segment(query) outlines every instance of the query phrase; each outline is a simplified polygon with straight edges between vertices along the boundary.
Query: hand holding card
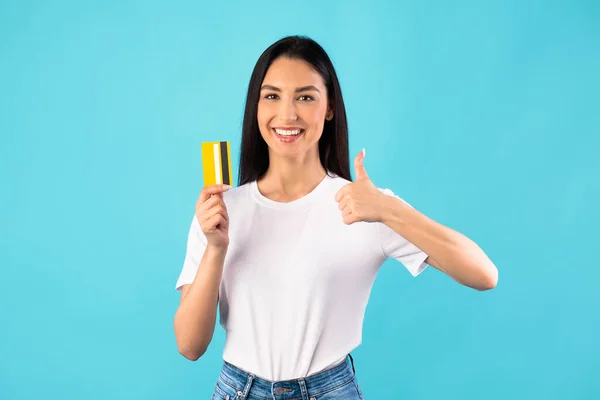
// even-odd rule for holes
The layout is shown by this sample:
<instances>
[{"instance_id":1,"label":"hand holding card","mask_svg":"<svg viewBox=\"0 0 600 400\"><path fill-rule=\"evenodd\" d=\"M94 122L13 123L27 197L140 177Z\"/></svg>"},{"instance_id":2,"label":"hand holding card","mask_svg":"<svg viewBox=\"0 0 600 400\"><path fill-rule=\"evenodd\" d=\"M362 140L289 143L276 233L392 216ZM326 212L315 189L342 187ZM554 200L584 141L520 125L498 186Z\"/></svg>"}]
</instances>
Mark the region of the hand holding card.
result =
<instances>
[{"instance_id":1,"label":"hand holding card","mask_svg":"<svg viewBox=\"0 0 600 400\"><path fill-rule=\"evenodd\" d=\"M230 149L229 142L204 142L202 145L202 159L204 179L204 187L201 192L196 205L196 217L200 225L202 231L207 239L208 245L221 250L226 250L229 243L228 231L229 225L229 218L226 207L221 194L229 189L232 181Z\"/></svg>"}]
</instances>

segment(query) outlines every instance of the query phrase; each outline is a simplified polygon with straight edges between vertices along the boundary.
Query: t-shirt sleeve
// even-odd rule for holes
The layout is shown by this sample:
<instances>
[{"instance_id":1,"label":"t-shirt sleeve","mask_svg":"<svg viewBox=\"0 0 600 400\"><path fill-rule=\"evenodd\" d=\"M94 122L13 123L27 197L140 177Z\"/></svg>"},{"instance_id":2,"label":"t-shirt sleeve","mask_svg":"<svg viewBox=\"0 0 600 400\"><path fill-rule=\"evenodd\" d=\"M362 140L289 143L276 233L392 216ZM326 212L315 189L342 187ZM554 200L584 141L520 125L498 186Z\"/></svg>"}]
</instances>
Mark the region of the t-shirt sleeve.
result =
<instances>
[{"instance_id":1,"label":"t-shirt sleeve","mask_svg":"<svg viewBox=\"0 0 600 400\"><path fill-rule=\"evenodd\" d=\"M192 283L195 277L203 255L207 245L206 237L202 231L198 221L194 213L188 236L186 253L182 269L176 284L176 290L180 291L183 285Z\"/></svg>"},{"instance_id":2,"label":"t-shirt sleeve","mask_svg":"<svg viewBox=\"0 0 600 400\"><path fill-rule=\"evenodd\" d=\"M383 223L377 223L379 241L384 255L389 258L394 258L402 263L414 277L415 277L428 267L425 261L428 256L427 254ZM396 195L390 189L378 189L387 195L392 196L402 201L406 204L413 208L410 204Z\"/></svg>"}]
</instances>

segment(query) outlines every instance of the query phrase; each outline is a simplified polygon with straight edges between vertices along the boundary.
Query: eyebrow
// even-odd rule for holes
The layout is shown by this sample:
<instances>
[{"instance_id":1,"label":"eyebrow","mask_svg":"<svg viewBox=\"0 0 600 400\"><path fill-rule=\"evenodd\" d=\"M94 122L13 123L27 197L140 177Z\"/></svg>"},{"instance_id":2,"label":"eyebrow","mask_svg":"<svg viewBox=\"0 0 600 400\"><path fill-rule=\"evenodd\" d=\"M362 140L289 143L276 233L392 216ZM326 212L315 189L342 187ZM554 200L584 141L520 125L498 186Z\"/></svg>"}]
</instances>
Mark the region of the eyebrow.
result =
<instances>
[{"instance_id":1,"label":"eyebrow","mask_svg":"<svg viewBox=\"0 0 600 400\"><path fill-rule=\"evenodd\" d=\"M305 86L294 89L296 93L304 91L311 91L309 90L315 91L320 93L320 92L316 87L312 85L307 85L309 86ZM261 91L264 90L271 90L279 92L281 92L282 91L278 88L274 86L270 85L264 85L261 87Z\"/></svg>"}]
</instances>

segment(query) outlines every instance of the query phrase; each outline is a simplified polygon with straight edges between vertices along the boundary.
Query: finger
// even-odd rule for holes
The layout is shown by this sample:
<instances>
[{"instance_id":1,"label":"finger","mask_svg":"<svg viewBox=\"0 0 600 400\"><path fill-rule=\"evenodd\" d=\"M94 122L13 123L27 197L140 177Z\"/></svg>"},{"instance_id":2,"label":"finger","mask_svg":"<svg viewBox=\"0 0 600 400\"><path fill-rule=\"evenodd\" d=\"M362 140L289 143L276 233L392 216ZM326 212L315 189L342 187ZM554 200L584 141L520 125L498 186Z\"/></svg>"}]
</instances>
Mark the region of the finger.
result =
<instances>
[{"instance_id":1,"label":"finger","mask_svg":"<svg viewBox=\"0 0 600 400\"><path fill-rule=\"evenodd\" d=\"M221 214L216 214L211 217L207 222L206 220L205 230L203 230L207 233L212 233L216 231L219 224L223 224L225 220Z\"/></svg>"},{"instance_id":2,"label":"finger","mask_svg":"<svg viewBox=\"0 0 600 400\"><path fill-rule=\"evenodd\" d=\"M219 194L214 194L204 202L199 202L199 205L207 205L206 209L209 209L214 206L220 204L224 206L225 208L225 203L223 199L223 194L221 193L217 193Z\"/></svg>"},{"instance_id":3,"label":"finger","mask_svg":"<svg viewBox=\"0 0 600 400\"><path fill-rule=\"evenodd\" d=\"M346 207L342 212L342 217L346 217L352 214L352 208L350 207Z\"/></svg>"},{"instance_id":4,"label":"finger","mask_svg":"<svg viewBox=\"0 0 600 400\"><path fill-rule=\"evenodd\" d=\"M227 223L229 222L229 218L227 210L225 206L220 206L220 212L219 212L223 217Z\"/></svg>"},{"instance_id":5,"label":"finger","mask_svg":"<svg viewBox=\"0 0 600 400\"><path fill-rule=\"evenodd\" d=\"M225 203L222 198L221 196L219 199L218 205L222 208L222 213L225 219L229 222L229 220L227 208Z\"/></svg>"},{"instance_id":6,"label":"finger","mask_svg":"<svg viewBox=\"0 0 600 400\"><path fill-rule=\"evenodd\" d=\"M196 205L196 209L198 214L201 214L205 212L211 208L219 204L219 196L212 196L214 197L210 197L203 202L204 201L198 200L198 201Z\"/></svg>"},{"instance_id":7,"label":"finger","mask_svg":"<svg viewBox=\"0 0 600 400\"><path fill-rule=\"evenodd\" d=\"M204 225L202 227L204 232L208 233L212 233L216 231L217 227L220 224L226 224L226 222L224 218L221 214L216 214L212 216L212 217L205 221Z\"/></svg>"},{"instance_id":8,"label":"finger","mask_svg":"<svg viewBox=\"0 0 600 400\"><path fill-rule=\"evenodd\" d=\"M217 204L206 211L203 218L205 220L207 220L211 218L215 215L217 214L221 214L227 221L229 221L228 214L225 206L221 204Z\"/></svg>"},{"instance_id":9,"label":"finger","mask_svg":"<svg viewBox=\"0 0 600 400\"><path fill-rule=\"evenodd\" d=\"M227 214L222 212L221 212L217 214L220 218L220 220L217 225L218 225L223 228L228 229L229 224L229 220Z\"/></svg>"},{"instance_id":10,"label":"finger","mask_svg":"<svg viewBox=\"0 0 600 400\"><path fill-rule=\"evenodd\" d=\"M359 219L353 215L349 215L343 218L343 222L347 225L350 225L354 223L359 221Z\"/></svg>"},{"instance_id":11,"label":"finger","mask_svg":"<svg viewBox=\"0 0 600 400\"><path fill-rule=\"evenodd\" d=\"M346 184L337 192L335 198L336 202L338 202L347 194L350 189L350 184Z\"/></svg>"},{"instance_id":12,"label":"finger","mask_svg":"<svg viewBox=\"0 0 600 400\"><path fill-rule=\"evenodd\" d=\"M223 201L218 198L218 196L213 196L215 197L211 198L204 203L201 203L196 212L197 215L199 216L198 219L201 223L206 220L217 214L221 214L227 223L227 227L229 222L229 218L226 205Z\"/></svg>"},{"instance_id":13,"label":"finger","mask_svg":"<svg viewBox=\"0 0 600 400\"><path fill-rule=\"evenodd\" d=\"M218 197L222 199L223 197L223 192L220 192L216 194L211 194L211 197Z\"/></svg>"},{"instance_id":14,"label":"finger","mask_svg":"<svg viewBox=\"0 0 600 400\"><path fill-rule=\"evenodd\" d=\"M204 188L200 194L199 201L203 202L207 200L212 197L218 197L223 198L223 193L231 189L231 186L223 185L212 185Z\"/></svg>"},{"instance_id":15,"label":"finger","mask_svg":"<svg viewBox=\"0 0 600 400\"><path fill-rule=\"evenodd\" d=\"M365 152L364 148L355 158L354 162L354 166L355 170L356 180L359 180L368 179L368 176L364 167L364 162Z\"/></svg>"},{"instance_id":16,"label":"finger","mask_svg":"<svg viewBox=\"0 0 600 400\"><path fill-rule=\"evenodd\" d=\"M204 187L201 192L199 200L202 202L206 201L212 195L216 194L220 194L230 189L232 187L228 185L216 184L217 185L212 185Z\"/></svg>"},{"instance_id":17,"label":"finger","mask_svg":"<svg viewBox=\"0 0 600 400\"><path fill-rule=\"evenodd\" d=\"M338 207L341 211L342 210L346 207L347 207L350 197L349 195L345 195L341 200L339 203Z\"/></svg>"}]
</instances>

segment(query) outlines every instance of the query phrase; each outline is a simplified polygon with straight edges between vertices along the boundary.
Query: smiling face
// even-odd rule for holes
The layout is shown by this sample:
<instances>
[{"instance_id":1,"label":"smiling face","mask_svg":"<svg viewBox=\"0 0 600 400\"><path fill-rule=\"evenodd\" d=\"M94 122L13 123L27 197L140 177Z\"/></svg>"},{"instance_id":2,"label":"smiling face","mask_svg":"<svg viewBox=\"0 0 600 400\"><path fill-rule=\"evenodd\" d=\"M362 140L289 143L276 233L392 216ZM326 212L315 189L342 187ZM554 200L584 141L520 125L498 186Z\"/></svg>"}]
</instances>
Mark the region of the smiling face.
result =
<instances>
[{"instance_id":1,"label":"smiling face","mask_svg":"<svg viewBox=\"0 0 600 400\"><path fill-rule=\"evenodd\" d=\"M298 158L313 152L318 155L318 143L322 133L326 117L331 118L332 114L328 104L328 94L321 75L308 63L302 60L281 57L273 61L266 74L261 86L260 98L258 104L258 125L262 136L269 148L270 156L278 156L286 158Z\"/></svg>"}]
</instances>

